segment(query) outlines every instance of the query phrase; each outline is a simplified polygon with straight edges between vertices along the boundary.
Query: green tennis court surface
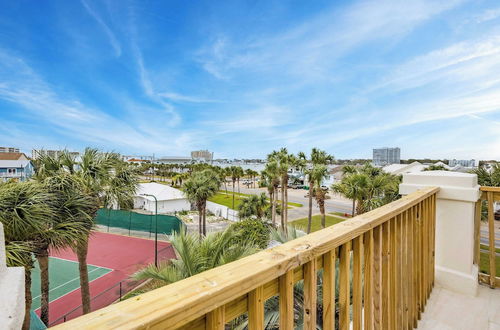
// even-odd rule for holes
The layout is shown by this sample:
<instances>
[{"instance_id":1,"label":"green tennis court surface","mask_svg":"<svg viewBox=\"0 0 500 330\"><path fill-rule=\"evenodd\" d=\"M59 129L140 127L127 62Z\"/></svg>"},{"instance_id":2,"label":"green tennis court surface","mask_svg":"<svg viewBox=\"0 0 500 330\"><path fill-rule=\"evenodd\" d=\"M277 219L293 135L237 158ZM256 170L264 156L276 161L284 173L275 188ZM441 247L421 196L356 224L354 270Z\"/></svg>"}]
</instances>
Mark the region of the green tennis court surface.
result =
<instances>
[{"instance_id":1,"label":"green tennis court surface","mask_svg":"<svg viewBox=\"0 0 500 330\"><path fill-rule=\"evenodd\" d=\"M52 301L80 287L78 266L77 262L51 257L49 257L49 280L50 284L49 300ZM31 290L33 298L32 303L32 310L37 310L40 306L40 272L38 262L35 262L35 268L33 268L31 276L32 281ZM111 269L89 265L88 264L89 281L92 281L112 271Z\"/></svg>"}]
</instances>

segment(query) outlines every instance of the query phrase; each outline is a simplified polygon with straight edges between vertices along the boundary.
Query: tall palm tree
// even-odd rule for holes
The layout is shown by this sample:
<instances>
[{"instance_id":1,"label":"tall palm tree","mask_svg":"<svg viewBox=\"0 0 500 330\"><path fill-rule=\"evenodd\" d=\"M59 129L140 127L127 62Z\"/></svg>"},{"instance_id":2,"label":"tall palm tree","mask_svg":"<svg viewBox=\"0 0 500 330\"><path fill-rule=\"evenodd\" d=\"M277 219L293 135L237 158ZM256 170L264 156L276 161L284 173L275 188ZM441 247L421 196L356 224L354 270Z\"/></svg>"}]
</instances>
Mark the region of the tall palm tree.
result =
<instances>
[{"instance_id":1,"label":"tall palm tree","mask_svg":"<svg viewBox=\"0 0 500 330\"><path fill-rule=\"evenodd\" d=\"M54 217L55 213L51 203L54 197L54 195L47 191L44 186L35 181L17 183L6 183L0 184L0 221L3 225L4 229L7 266L25 267L25 316L23 325L23 329L30 329L30 312L32 300L31 289L31 271L34 265L32 255L35 250L37 241L45 231L46 223Z\"/></svg>"},{"instance_id":2,"label":"tall palm tree","mask_svg":"<svg viewBox=\"0 0 500 330\"><path fill-rule=\"evenodd\" d=\"M237 180L238 182L238 188L239 186L239 180L242 175L243 171L241 167L237 166L231 166L227 168L228 173L232 180L232 188L233 186L232 193L232 209L235 209L235 187Z\"/></svg>"},{"instance_id":3,"label":"tall palm tree","mask_svg":"<svg viewBox=\"0 0 500 330\"><path fill-rule=\"evenodd\" d=\"M134 274L134 278L138 280L151 279L157 280L158 286L167 285L219 266L236 260L254 253L258 250L258 247L247 243L243 244L234 240L234 233L231 227L222 232L211 233L205 237L201 239L196 235L187 233L181 231L170 236L170 242L176 251L177 259L171 259L167 263L163 263L156 267L152 264Z\"/></svg>"},{"instance_id":4,"label":"tall palm tree","mask_svg":"<svg viewBox=\"0 0 500 330\"><path fill-rule=\"evenodd\" d=\"M93 219L100 207L121 206L130 202L137 188L138 182L138 177L135 169L121 161L119 155L115 153L101 152L97 149L91 148L86 148L78 162L68 153L64 151L59 157L51 157L47 156L40 159L40 163L36 171L36 176L41 179L60 175L61 171L72 174L81 184L80 192L92 200L93 209L88 212L90 216L85 224L86 232L90 233L94 225ZM89 234L83 239L78 241L75 248L79 264L80 285L82 296L82 307L84 314L90 312L90 294L87 261Z\"/></svg>"},{"instance_id":5,"label":"tall palm tree","mask_svg":"<svg viewBox=\"0 0 500 330\"><path fill-rule=\"evenodd\" d=\"M309 192L309 196L313 195L317 203L320 210L321 216L321 224L322 228L326 228L325 209L325 200L329 198L327 194L327 190L322 189L321 184L328 174L328 168L324 165L319 164L315 165L309 173L311 185ZM312 222L308 221L307 233L310 233Z\"/></svg>"},{"instance_id":6,"label":"tall palm tree","mask_svg":"<svg viewBox=\"0 0 500 330\"><path fill-rule=\"evenodd\" d=\"M59 176L48 177L43 183L48 191L53 194L53 198L50 202L55 211L54 216L46 221L42 232L36 237L34 253L40 266L41 300L41 312L40 317L43 323L49 325L49 250L56 250L68 247L75 247L75 243L85 238L89 235L88 229L85 224L90 220L90 213L93 208L93 200L86 195L81 193L81 184L69 173L61 172Z\"/></svg>"},{"instance_id":7,"label":"tall palm tree","mask_svg":"<svg viewBox=\"0 0 500 330\"><path fill-rule=\"evenodd\" d=\"M267 208L269 207L269 203L267 197L265 193L261 193L260 195L251 195L242 200L238 208L239 212L238 214L240 219L252 217L256 217L258 219L262 219L265 217Z\"/></svg>"},{"instance_id":8,"label":"tall palm tree","mask_svg":"<svg viewBox=\"0 0 500 330\"><path fill-rule=\"evenodd\" d=\"M209 198L216 194L220 186L219 176L212 170L208 169L200 172L194 172L189 179L184 182L183 190L186 194L189 201L195 204L199 214L199 236L206 236L206 203Z\"/></svg>"},{"instance_id":9,"label":"tall palm tree","mask_svg":"<svg viewBox=\"0 0 500 330\"><path fill-rule=\"evenodd\" d=\"M289 177L288 172L290 168L294 163L296 161L296 157L293 155L288 153L288 151L286 148L282 148L278 151L274 151L268 155L268 161L276 161L280 178L281 190L281 225L284 229L287 224L287 209L288 189L288 181Z\"/></svg>"},{"instance_id":10,"label":"tall palm tree","mask_svg":"<svg viewBox=\"0 0 500 330\"><path fill-rule=\"evenodd\" d=\"M312 224L312 209L313 189L317 180L318 180L318 174L321 182L325 176L326 177L327 173L323 173L326 169L325 165L329 164L330 162L334 160L334 156L330 155L325 151L316 148L312 148L309 161L303 152L298 153L298 158L309 162L311 164L306 168L305 173L308 179L309 190L308 199L308 224L307 233L310 233L311 228ZM324 221L324 217L322 215L322 225ZM323 201L323 213L324 211L324 199ZM321 169L317 170L319 166Z\"/></svg>"},{"instance_id":11,"label":"tall palm tree","mask_svg":"<svg viewBox=\"0 0 500 330\"><path fill-rule=\"evenodd\" d=\"M276 214L277 190L280 180L277 162L271 161L266 164L265 169L261 173L262 179L268 190L269 197L271 204L271 218L273 226L276 226Z\"/></svg>"}]
</instances>

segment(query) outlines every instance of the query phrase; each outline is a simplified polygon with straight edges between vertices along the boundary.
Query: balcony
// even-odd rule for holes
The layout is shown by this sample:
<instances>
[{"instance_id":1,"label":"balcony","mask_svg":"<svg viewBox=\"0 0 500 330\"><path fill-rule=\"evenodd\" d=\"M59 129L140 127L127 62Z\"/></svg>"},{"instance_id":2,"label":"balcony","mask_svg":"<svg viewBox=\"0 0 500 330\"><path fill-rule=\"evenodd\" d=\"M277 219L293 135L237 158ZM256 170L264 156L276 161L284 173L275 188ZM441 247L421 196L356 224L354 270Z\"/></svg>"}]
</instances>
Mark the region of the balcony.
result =
<instances>
[{"instance_id":1,"label":"balcony","mask_svg":"<svg viewBox=\"0 0 500 330\"><path fill-rule=\"evenodd\" d=\"M401 186L403 197L399 200L336 225L164 287L110 306L57 326L56 329L224 329L227 323L242 315L248 316L248 329L263 329L265 301L278 296L280 329L293 329L298 320L294 316L294 285L300 282L303 286L303 328L314 329L321 323L323 329L413 329L487 329L496 325L495 321L500 319L500 292L484 286L479 287L479 279L495 288L499 280L491 266L489 274L478 275L480 225L481 205L480 198L496 198L498 193L481 193L475 176L461 173L427 172L406 175ZM493 209L493 200L488 200L488 208Z\"/></svg>"}]
</instances>

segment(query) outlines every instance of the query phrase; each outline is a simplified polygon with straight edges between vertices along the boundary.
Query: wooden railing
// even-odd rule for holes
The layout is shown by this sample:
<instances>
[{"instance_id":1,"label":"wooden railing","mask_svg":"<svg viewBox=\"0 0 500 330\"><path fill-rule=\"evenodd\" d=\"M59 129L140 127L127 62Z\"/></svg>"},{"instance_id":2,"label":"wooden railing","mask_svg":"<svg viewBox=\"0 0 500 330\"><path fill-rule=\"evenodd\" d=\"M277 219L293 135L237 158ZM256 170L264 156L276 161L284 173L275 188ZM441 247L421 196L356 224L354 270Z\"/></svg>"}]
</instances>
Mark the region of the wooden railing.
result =
<instances>
[{"instance_id":1,"label":"wooden railing","mask_svg":"<svg viewBox=\"0 0 500 330\"><path fill-rule=\"evenodd\" d=\"M279 295L279 329L293 329L296 320L294 316L294 284L303 280L303 295L304 329L316 329L317 321L322 322L323 329L348 329L351 323L355 329L410 329L416 326L434 284L434 246L436 194L439 188L425 188L375 210L330 227L189 278L107 307L60 325L56 329L224 329L225 324L244 314L248 316L248 329L262 329L264 322L264 305L267 299ZM318 273L322 280L322 308L318 308Z\"/></svg>"},{"instance_id":2,"label":"wooden railing","mask_svg":"<svg viewBox=\"0 0 500 330\"><path fill-rule=\"evenodd\" d=\"M480 283L488 284L492 288L496 288L500 287L500 279L497 275L496 269L497 265L497 255L500 256L500 252L497 252L496 248L495 227L495 217L494 202L500 202L500 187L490 187L484 186L480 188L482 192L481 198L476 204L475 227L475 236L474 259L475 264L479 265L480 267L479 279ZM487 244L481 244L482 232L481 227L481 219L483 216L483 207L485 207L488 232L487 240ZM486 272L482 272L481 266L487 263ZM481 245L487 245L487 248L482 248Z\"/></svg>"}]
</instances>

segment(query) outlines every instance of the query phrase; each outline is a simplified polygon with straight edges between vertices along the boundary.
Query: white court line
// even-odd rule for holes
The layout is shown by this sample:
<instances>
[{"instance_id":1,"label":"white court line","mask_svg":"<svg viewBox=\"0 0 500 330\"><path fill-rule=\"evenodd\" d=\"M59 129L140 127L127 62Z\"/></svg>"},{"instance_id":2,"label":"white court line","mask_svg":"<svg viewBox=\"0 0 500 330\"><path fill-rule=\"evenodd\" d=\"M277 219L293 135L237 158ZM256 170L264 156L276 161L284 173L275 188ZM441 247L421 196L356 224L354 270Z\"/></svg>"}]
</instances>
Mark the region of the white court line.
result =
<instances>
[{"instance_id":1,"label":"white court line","mask_svg":"<svg viewBox=\"0 0 500 330\"><path fill-rule=\"evenodd\" d=\"M76 277L56 287L49 290L49 294L54 290L55 290L63 286L76 280L79 280L79 277ZM87 273L90 274L95 271L99 269L100 268L96 268ZM38 298L41 297L41 294L37 296L31 299L33 300ZM65 293L64 295L66 295Z\"/></svg>"},{"instance_id":2,"label":"white court line","mask_svg":"<svg viewBox=\"0 0 500 330\"><path fill-rule=\"evenodd\" d=\"M71 260L58 257L53 256L49 256L49 258L52 258L65 261L76 263L80 263L77 261ZM107 269L111 271L115 270L110 268L109 268L92 264L89 264L87 263L88 266L91 266L101 268Z\"/></svg>"}]
</instances>

